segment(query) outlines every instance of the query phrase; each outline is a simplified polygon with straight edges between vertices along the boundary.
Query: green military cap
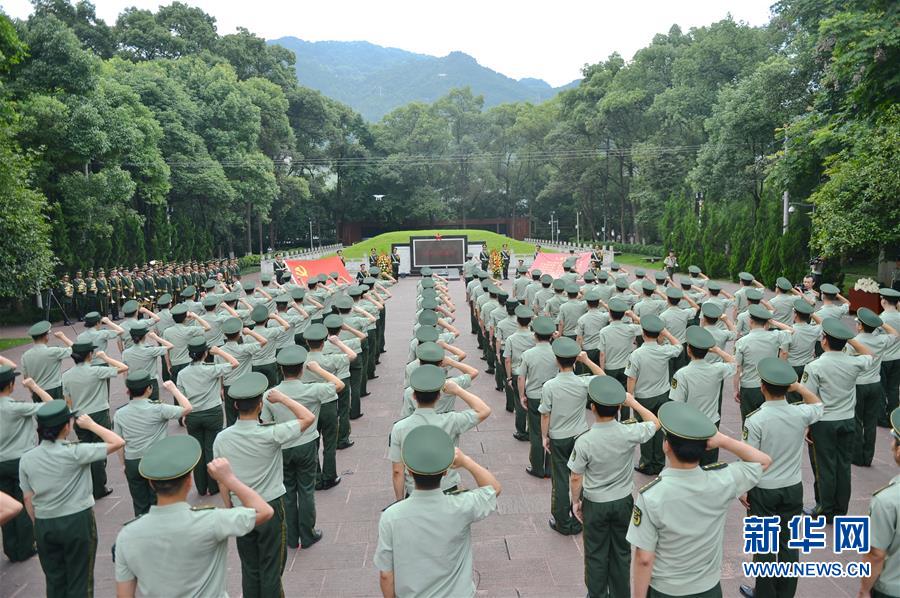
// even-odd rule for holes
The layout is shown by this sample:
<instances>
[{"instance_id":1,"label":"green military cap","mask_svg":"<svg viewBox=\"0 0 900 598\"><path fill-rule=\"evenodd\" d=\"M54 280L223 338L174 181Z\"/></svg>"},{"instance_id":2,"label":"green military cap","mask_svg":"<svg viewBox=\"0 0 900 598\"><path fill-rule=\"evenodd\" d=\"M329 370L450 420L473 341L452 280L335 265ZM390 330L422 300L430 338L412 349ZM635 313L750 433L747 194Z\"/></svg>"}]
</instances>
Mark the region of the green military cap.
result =
<instances>
[{"instance_id":1,"label":"green military cap","mask_svg":"<svg viewBox=\"0 0 900 598\"><path fill-rule=\"evenodd\" d=\"M587 282L592 282L596 280L596 275L591 271L587 271L583 276L584 281Z\"/></svg>"},{"instance_id":2,"label":"green military cap","mask_svg":"<svg viewBox=\"0 0 900 598\"><path fill-rule=\"evenodd\" d=\"M701 269L698 266L694 265L690 265L688 268L688 272L692 275L697 275L701 273Z\"/></svg>"},{"instance_id":3,"label":"green military cap","mask_svg":"<svg viewBox=\"0 0 900 598\"><path fill-rule=\"evenodd\" d=\"M434 342L425 342L418 345L415 352L416 356L420 361L438 363L444 359L445 355L445 350Z\"/></svg>"},{"instance_id":4,"label":"green military cap","mask_svg":"<svg viewBox=\"0 0 900 598\"><path fill-rule=\"evenodd\" d=\"M710 280L712 281L707 281L707 289L713 291L719 291L723 288L719 282Z\"/></svg>"},{"instance_id":5,"label":"green military cap","mask_svg":"<svg viewBox=\"0 0 900 598\"><path fill-rule=\"evenodd\" d=\"M203 298L201 303L204 308L217 306L220 303L217 297L210 295L208 295Z\"/></svg>"},{"instance_id":6,"label":"green military cap","mask_svg":"<svg viewBox=\"0 0 900 598\"><path fill-rule=\"evenodd\" d=\"M485 279L489 277L488 273L480 269L477 273L477 277L480 279Z\"/></svg>"},{"instance_id":7,"label":"green military cap","mask_svg":"<svg viewBox=\"0 0 900 598\"><path fill-rule=\"evenodd\" d=\"M302 301L305 297L306 293L306 289L299 287L293 287L290 291L291 298L297 301Z\"/></svg>"},{"instance_id":8,"label":"green military cap","mask_svg":"<svg viewBox=\"0 0 900 598\"><path fill-rule=\"evenodd\" d=\"M92 325L97 323L101 320L101 315L95 311L87 313L84 317L85 324Z\"/></svg>"},{"instance_id":9,"label":"green military cap","mask_svg":"<svg viewBox=\"0 0 900 598\"><path fill-rule=\"evenodd\" d=\"M318 323L312 324L303 332L303 339L310 341L320 341L325 340L328 336L327 328L322 323Z\"/></svg>"},{"instance_id":10,"label":"green military cap","mask_svg":"<svg viewBox=\"0 0 900 598\"><path fill-rule=\"evenodd\" d=\"M792 304L794 311L804 314L812 314L814 310L813 306L803 299L797 298Z\"/></svg>"},{"instance_id":11,"label":"green military cap","mask_svg":"<svg viewBox=\"0 0 900 598\"><path fill-rule=\"evenodd\" d=\"M820 291L824 294L832 295L836 295L840 293L839 287L829 283L820 285Z\"/></svg>"},{"instance_id":12,"label":"green military cap","mask_svg":"<svg viewBox=\"0 0 900 598\"><path fill-rule=\"evenodd\" d=\"M150 330L150 326L147 322L142 320L138 322L131 326L129 330L130 336L134 339L139 339L144 337Z\"/></svg>"},{"instance_id":13,"label":"green military cap","mask_svg":"<svg viewBox=\"0 0 900 598\"><path fill-rule=\"evenodd\" d=\"M199 462L202 454L201 445L192 435L176 435L162 438L156 442L146 451L139 464L139 474L147 480L170 480L178 478L190 473Z\"/></svg>"},{"instance_id":14,"label":"green military cap","mask_svg":"<svg viewBox=\"0 0 900 598\"><path fill-rule=\"evenodd\" d=\"M895 408L890 415L890 421L893 435L896 440L900 442L900 408Z\"/></svg>"},{"instance_id":15,"label":"green military cap","mask_svg":"<svg viewBox=\"0 0 900 598\"><path fill-rule=\"evenodd\" d=\"M159 297L157 301L157 305L161 307L170 305L172 301L172 295L168 293L165 293Z\"/></svg>"},{"instance_id":16,"label":"green military cap","mask_svg":"<svg viewBox=\"0 0 900 598\"><path fill-rule=\"evenodd\" d=\"M278 295L275 299L275 303L281 305L285 305L291 302L292 300L288 295L283 293L283 294Z\"/></svg>"},{"instance_id":17,"label":"green military cap","mask_svg":"<svg viewBox=\"0 0 900 598\"><path fill-rule=\"evenodd\" d=\"M552 284L552 287L554 291L564 291L565 289L566 284L564 280L560 279L555 279Z\"/></svg>"},{"instance_id":18,"label":"green military cap","mask_svg":"<svg viewBox=\"0 0 900 598\"><path fill-rule=\"evenodd\" d=\"M276 359L277 365L288 366L294 366L304 364L308 354L306 349L297 345L292 344L285 347L279 351Z\"/></svg>"},{"instance_id":19,"label":"green military cap","mask_svg":"<svg viewBox=\"0 0 900 598\"><path fill-rule=\"evenodd\" d=\"M693 285L690 279L680 279L680 284L683 290L688 291L686 290L690 290Z\"/></svg>"},{"instance_id":20,"label":"green military cap","mask_svg":"<svg viewBox=\"0 0 900 598\"><path fill-rule=\"evenodd\" d=\"M542 335L550 335L557 329L553 319L546 316L536 316L532 322L532 328L535 333Z\"/></svg>"},{"instance_id":21,"label":"green military cap","mask_svg":"<svg viewBox=\"0 0 900 598\"><path fill-rule=\"evenodd\" d=\"M576 357L580 354L581 349L575 340L565 337L560 337L553 342L552 347L554 353L557 357L568 358Z\"/></svg>"},{"instance_id":22,"label":"green military cap","mask_svg":"<svg viewBox=\"0 0 900 598\"><path fill-rule=\"evenodd\" d=\"M586 292L584 296L584 300L592 302L599 301L601 298L600 292L594 289L591 289Z\"/></svg>"},{"instance_id":23,"label":"green military cap","mask_svg":"<svg viewBox=\"0 0 900 598\"><path fill-rule=\"evenodd\" d=\"M738 276L740 280L748 282L752 282L754 280L754 276L751 274L747 272L740 272Z\"/></svg>"},{"instance_id":24,"label":"green military cap","mask_svg":"<svg viewBox=\"0 0 900 598\"><path fill-rule=\"evenodd\" d=\"M540 282L544 285L548 285L553 283L553 277L549 274L542 274L540 278Z\"/></svg>"},{"instance_id":25,"label":"green military cap","mask_svg":"<svg viewBox=\"0 0 900 598\"><path fill-rule=\"evenodd\" d=\"M94 350L97 347L91 342L82 341L73 343L71 347L72 352L78 354L86 354Z\"/></svg>"},{"instance_id":26,"label":"green military cap","mask_svg":"<svg viewBox=\"0 0 900 598\"><path fill-rule=\"evenodd\" d=\"M900 292L892 288L888 287L884 287L879 290L879 293L882 297L890 299L896 299L900 298Z\"/></svg>"},{"instance_id":27,"label":"green military cap","mask_svg":"<svg viewBox=\"0 0 900 598\"><path fill-rule=\"evenodd\" d=\"M576 294L580 291L580 287L577 284L573 283L569 283L565 285L565 289L564 289L567 294Z\"/></svg>"},{"instance_id":28,"label":"green military cap","mask_svg":"<svg viewBox=\"0 0 900 598\"><path fill-rule=\"evenodd\" d=\"M372 267L369 271L372 277L378 277L382 272L381 268L377 267ZM336 272L334 278L337 278Z\"/></svg>"},{"instance_id":29,"label":"green military cap","mask_svg":"<svg viewBox=\"0 0 900 598\"><path fill-rule=\"evenodd\" d=\"M667 298L672 299L682 299L684 296L683 290L678 288L670 287L666 289L666 294Z\"/></svg>"},{"instance_id":30,"label":"green military cap","mask_svg":"<svg viewBox=\"0 0 900 598\"><path fill-rule=\"evenodd\" d=\"M213 289L215 286L215 281L208 279L202 285L204 289Z\"/></svg>"},{"instance_id":31,"label":"green military cap","mask_svg":"<svg viewBox=\"0 0 900 598\"><path fill-rule=\"evenodd\" d=\"M31 326L28 331L28 335L32 337L38 337L48 333L51 327L51 323L45 320L36 323Z\"/></svg>"},{"instance_id":32,"label":"green military cap","mask_svg":"<svg viewBox=\"0 0 900 598\"><path fill-rule=\"evenodd\" d=\"M508 297L509 293L505 290L500 287L496 287L496 295L499 297Z\"/></svg>"},{"instance_id":33,"label":"green military cap","mask_svg":"<svg viewBox=\"0 0 900 598\"><path fill-rule=\"evenodd\" d=\"M654 273L654 279L658 282L656 283L661 283L666 281L667 277L666 273L662 272L658 272Z\"/></svg>"},{"instance_id":34,"label":"green military cap","mask_svg":"<svg viewBox=\"0 0 900 598\"><path fill-rule=\"evenodd\" d=\"M232 335L241 332L243 328L243 323L238 317L232 317L225 320L222 324L221 329L224 334L228 335Z\"/></svg>"},{"instance_id":35,"label":"green military cap","mask_svg":"<svg viewBox=\"0 0 900 598\"><path fill-rule=\"evenodd\" d=\"M424 278L421 282L423 289L434 288L435 284L434 280L430 278Z\"/></svg>"},{"instance_id":36,"label":"green military cap","mask_svg":"<svg viewBox=\"0 0 900 598\"><path fill-rule=\"evenodd\" d=\"M822 325L823 332L830 337L841 340L847 340L852 339L855 335L841 320L837 318L830 317L823 320Z\"/></svg>"},{"instance_id":37,"label":"green military cap","mask_svg":"<svg viewBox=\"0 0 900 598\"><path fill-rule=\"evenodd\" d=\"M435 310L438 306L438 301L433 298L423 298L421 305L422 309L428 309Z\"/></svg>"},{"instance_id":38,"label":"green military cap","mask_svg":"<svg viewBox=\"0 0 900 598\"><path fill-rule=\"evenodd\" d=\"M267 390L268 384L268 380L266 376L259 372L248 372L237 379L229 388L229 397L235 400L250 400L258 398Z\"/></svg>"},{"instance_id":39,"label":"green military cap","mask_svg":"<svg viewBox=\"0 0 900 598\"><path fill-rule=\"evenodd\" d=\"M126 378L125 383L126 388L130 390L142 389L151 384L151 375L145 370L136 370L134 371L129 371Z\"/></svg>"},{"instance_id":40,"label":"green military cap","mask_svg":"<svg viewBox=\"0 0 900 598\"><path fill-rule=\"evenodd\" d=\"M605 406L618 406L624 403L626 399L626 390L618 380L611 376L595 376L588 385L588 394L590 399L595 403Z\"/></svg>"},{"instance_id":41,"label":"green military cap","mask_svg":"<svg viewBox=\"0 0 900 598\"><path fill-rule=\"evenodd\" d=\"M332 271L327 274L327 277L336 280L338 279L339 275L337 272ZM373 276L378 275L373 272ZM380 270L378 273L380 274Z\"/></svg>"},{"instance_id":42,"label":"green military cap","mask_svg":"<svg viewBox=\"0 0 900 598\"><path fill-rule=\"evenodd\" d=\"M416 330L415 337L420 342L436 342L439 337L439 333L436 327L430 326L421 326Z\"/></svg>"},{"instance_id":43,"label":"green military cap","mask_svg":"<svg viewBox=\"0 0 900 598\"><path fill-rule=\"evenodd\" d=\"M266 273L264 273L260 275L260 281L263 282L271 282L272 278L272 274Z\"/></svg>"},{"instance_id":44,"label":"green military cap","mask_svg":"<svg viewBox=\"0 0 900 598\"><path fill-rule=\"evenodd\" d=\"M512 309L514 309L513 310L519 306L521 302L518 300L508 300L506 303L507 310Z\"/></svg>"},{"instance_id":45,"label":"green military cap","mask_svg":"<svg viewBox=\"0 0 900 598\"><path fill-rule=\"evenodd\" d=\"M516 307L514 316L517 318L521 318L525 319L526 318L531 319L534 315L532 310L525 306L521 305Z\"/></svg>"},{"instance_id":46,"label":"green military cap","mask_svg":"<svg viewBox=\"0 0 900 598\"><path fill-rule=\"evenodd\" d=\"M701 308L702 316L713 319L717 319L721 317L723 313L723 309L718 305L714 303L707 302L702 304Z\"/></svg>"},{"instance_id":47,"label":"green military cap","mask_svg":"<svg viewBox=\"0 0 900 598\"><path fill-rule=\"evenodd\" d=\"M226 293L222 296L222 300L227 303L228 302L233 302L238 300L238 294L233 291L231 292Z\"/></svg>"},{"instance_id":48,"label":"green military cap","mask_svg":"<svg viewBox=\"0 0 900 598\"><path fill-rule=\"evenodd\" d=\"M699 349L709 349L715 346L715 341L711 333L707 330L698 326L689 326L686 330L686 339L688 344L693 347Z\"/></svg>"},{"instance_id":49,"label":"green military cap","mask_svg":"<svg viewBox=\"0 0 900 598\"><path fill-rule=\"evenodd\" d=\"M10 366L2 365L0 368L0 385L5 385L16 377L20 375L20 373Z\"/></svg>"},{"instance_id":50,"label":"green military cap","mask_svg":"<svg viewBox=\"0 0 900 598\"><path fill-rule=\"evenodd\" d=\"M415 391L426 392L435 392L441 390L445 382L446 375L443 369L434 365L422 365L415 369L410 376L410 385Z\"/></svg>"},{"instance_id":51,"label":"green military cap","mask_svg":"<svg viewBox=\"0 0 900 598\"><path fill-rule=\"evenodd\" d=\"M352 309L354 303L352 299L347 295L342 294L335 298L332 304L339 309Z\"/></svg>"},{"instance_id":52,"label":"green military cap","mask_svg":"<svg viewBox=\"0 0 900 598\"><path fill-rule=\"evenodd\" d=\"M422 475L434 475L441 474L447 470L453 462L455 454L455 447L448 434L439 427L431 425L417 426L407 434L404 440L402 448L402 459L404 464L409 471Z\"/></svg>"},{"instance_id":53,"label":"green military cap","mask_svg":"<svg viewBox=\"0 0 900 598\"><path fill-rule=\"evenodd\" d=\"M795 370L785 361L776 357L766 357L759 361L757 365L757 371L761 379L766 382L778 386L789 386L798 380Z\"/></svg>"},{"instance_id":54,"label":"green military cap","mask_svg":"<svg viewBox=\"0 0 900 598\"><path fill-rule=\"evenodd\" d=\"M628 282L626 278L624 277L618 277L615 282L615 287L618 289L623 290L628 288Z\"/></svg>"},{"instance_id":55,"label":"green military cap","mask_svg":"<svg viewBox=\"0 0 900 598\"><path fill-rule=\"evenodd\" d=\"M640 324L643 330L650 333L660 333L666 326L660 317L651 314L640 319Z\"/></svg>"},{"instance_id":56,"label":"green military cap","mask_svg":"<svg viewBox=\"0 0 900 598\"><path fill-rule=\"evenodd\" d=\"M370 276L371 277L368 277L364 278L363 282L364 284L369 285L370 288L377 282L375 278Z\"/></svg>"},{"instance_id":57,"label":"green military cap","mask_svg":"<svg viewBox=\"0 0 900 598\"><path fill-rule=\"evenodd\" d=\"M791 282L787 278L783 277L778 277L776 281L776 287L781 290L786 291L790 291L792 287Z\"/></svg>"},{"instance_id":58,"label":"green military cap","mask_svg":"<svg viewBox=\"0 0 900 598\"><path fill-rule=\"evenodd\" d=\"M531 271L532 277L536 277L538 278L543 274L541 270L539 269L534 269Z\"/></svg>"},{"instance_id":59,"label":"green military cap","mask_svg":"<svg viewBox=\"0 0 900 598\"><path fill-rule=\"evenodd\" d=\"M770 320L773 316L772 312L771 312L761 305L756 304L754 305L750 305L748 309L749 315L753 318L760 320Z\"/></svg>"},{"instance_id":60,"label":"green military cap","mask_svg":"<svg viewBox=\"0 0 900 598\"><path fill-rule=\"evenodd\" d=\"M576 263L576 259L571 257L569 257L564 260L564 265L568 266L572 266Z\"/></svg>"},{"instance_id":61,"label":"green military cap","mask_svg":"<svg viewBox=\"0 0 900 598\"><path fill-rule=\"evenodd\" d=\"M609 276L605 271L600 271L597 275L597 279L604 282L608 280Z\"/></svg>"},{"instance_id":62,"label":"green military cap","mask_svg":"<svg viewBox=\"0 0 900 598\"><path fill-rule=\"evenodd\" d=\"M36 418L39 426L44 427L56 426L67 423L73 415L65 400L56 399L45 403L39 408L36 414Z\"/></svg>"},{"instance_id":63,"label":"green military cap","mask_svg":"<svg viewBox=\"0 0 900 598\"><path fill-rule=\"evenodd\" d=\"M426 266L426 267L421 268L420 273L423 277L427 277L431 276L433 272L431 268Z\"/></svg>"},{"instance_id":64,"label":"green military cap","mask_svg":"<svg viewBox=\"0 0 900 598\"><path fill-rule=\"evenodd\" d=\"M257 305L253 307L250 315L251 319L254 323L259 324L264 322L268 319L269 315L268 311L264 305Z\"/></svg>"},{"instance_id":65,"label":"green military cap","mask_svg":"<svg viewBox=\"0 0 900 598\"><path fill-rule=\"evenodd\" d=\"M189 285L182 290L180 294L182 298L186 298L193 297L196 293L196 289L193 285Z\"/></svg>"},{"instance_id":66,"label":"green military cap","mask_svg":"<svg viewBox=\"0 0 900 598\"><path fill-rule=\"evenodd\" d=\"M434 288L423 288L420 292L420 296L424 297L433 298L437 297L437 290Z\"/></svg>"},{"instance_id":67,"label":"green military cap","mask_svg":"<svg viewBox=\"0 0 900 598\"><path fill-rule=\"evenodd\" d=\"M366 289L360 285L355 284L350 286L346 289L347 295L351 297L357 297L363 295L366 291Z\"/></svg>"},{"instance_id":68,"label":"green military cap","mask_svg":"<svg viewBox=\"0 0 900 598\"><path fill-rule=\"evenodd\" d=\"M627 303L621 299L615 298L609 301L607 305L610 311L623 313L629 310Z\"/></svg>"},{"instance_id":69,"label":"green military cap","mask_svg":"<svg viewBox=\"0 0 900 598\"><path fill-rule=\"evenodd\" d=\"M421 325L426 326L435 326L439 320L437 313L433 310L423 310L416 321Z\"/></svg>"},{"instance_id":70,"label":"green military cap","mask_svg":"<svg viewBox=\"0 0 900 598\"><path fill-rule=\"evenodd\" d=\"M521 274L523 273L527 273L527 267L523 265L519 266L518 267L517 265L516 272Z\"/></svg>"},{"instance_id":71,"label":"green military cap","mask_svg":"<svg viewBox=\"0 0 900 598\"><path fill-rule=\"evenodd\" d=\"M174 316L185 314L189 311L188 310L187 305L183 303L180 303L171 308L170 314Z\"/></svg>"},{"instance_id":72,"label":"green military cap","mask_svg":"<svg viewBox=\"0 0 900 598\"><path fill-rule=\"evenodd\" d=\"M659 408L658 415L661 426L667 434L690 440L706 440L714 436L717 432L715 425L700 411L692 405L678 401L668 401Z\"/></svg>"},{"instance_id":73,"label":"green military cap","mask_svg":"<svg viewBox=\"0 0 900 598\"><path fill-rule=\"evenodd\" d=\"M192 337L188 344L188 348L190 352L195 353L199 353L208 350L208 345L204 337Z\"/></svg>"},{"instance_id":74,"label":"green military cap","mask_svg":"<svg viewBox=\"0 0 900 598\"><path fill-rule=\"evenodd\" d=\"M242 285L244 290L247 295L249 295L253 293L256 287L255 283L251 282ZM183 297L184 296L184 292L182 292Z\"/></svg>"},{"instance_id":75,"label":"green military cap","mask_svg":"<svg viewBox=\"0 0 900 598\"><path fill-rule=\"evenodd\" d=\"M645 270L641 269L637 269L636 271L635 269L635 276L638 278L643 278L646 274Z\"/></svg>"},{"instance_id":76,"label":"green military cap","mask_svg":"<svg viewBox=\"0 0 900 598\"><path fill-rule=\"evenodd\" d=\"M882 326L883 320L874 312L868 308L863 307L858 309L856 315L858 320L863 324L870 327L875 328Z\"/></svg>"},{"instance_id":77,"label":"green military cap","mask_svg":"<svg viewBox=\"0 0 900 598\"><path fill-rule=\"evenodd\" d=\"M618 262L614 261L610 263L610 266L611 270L616 271L620 269L620 266Z\"/></svg>"},{"instance_id":78,"label":"green military cap","mask_svg":"<svg viewBox=\"0 0 900 598\"><path fill-rule=\"evenodd\" d=\"M753 301L758 301L762 300L763 296L762 290L755 288L749 288L745 294L748 300Z\"/></svg>"},{"instance_id":79,"label":"green military cap","mask_svg":"<svg viewBox=\"0 0 900 598\"><path fill-rule=\"evenodd\" d=\"M341 328L343 324L343 320L341 316L336 314L330 314L325 317L323 321L324 326L329 329Z\"/></svg>"}]
</instances>

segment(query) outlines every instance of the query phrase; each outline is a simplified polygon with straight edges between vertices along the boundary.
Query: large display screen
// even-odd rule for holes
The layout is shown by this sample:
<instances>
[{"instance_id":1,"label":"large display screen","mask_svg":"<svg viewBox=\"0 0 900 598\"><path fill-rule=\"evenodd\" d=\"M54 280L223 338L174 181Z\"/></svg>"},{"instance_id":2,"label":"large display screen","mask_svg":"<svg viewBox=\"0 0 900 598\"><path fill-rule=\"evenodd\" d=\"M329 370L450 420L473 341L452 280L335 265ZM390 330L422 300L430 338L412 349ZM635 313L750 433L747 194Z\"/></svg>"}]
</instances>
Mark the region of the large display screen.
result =
<instances>
[{"instance_id":1,"label":"large display screen","mask_svg":"<svg viewBox=\"0 0 900 598\"><path fill-rule=\"evenodd\" d=\"M445 237L438 239L432 237L424 238L411 237L412 268L418 269L424 266L440 267L451 266L461 267L465 260L467 245L467 236Z\"/></svg>"}]
</instances>

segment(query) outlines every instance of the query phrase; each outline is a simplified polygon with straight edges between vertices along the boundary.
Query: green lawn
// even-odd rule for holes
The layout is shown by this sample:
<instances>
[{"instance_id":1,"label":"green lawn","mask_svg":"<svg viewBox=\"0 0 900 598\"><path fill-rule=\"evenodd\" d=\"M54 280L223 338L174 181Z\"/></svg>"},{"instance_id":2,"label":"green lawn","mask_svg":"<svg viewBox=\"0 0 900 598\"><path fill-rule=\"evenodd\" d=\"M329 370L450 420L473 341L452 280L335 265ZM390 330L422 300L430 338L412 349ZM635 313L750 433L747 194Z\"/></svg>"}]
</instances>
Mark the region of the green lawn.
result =
<instances>
[{"instance_id":1,"label":"green lawn","mask_svg":"<svg viewBox=\"0 0 900 598\"><path fill-rule=\"evenodd\" d=\"M29 343L32 340L29 338L0 338L0 351L4 351L21 345Z\"/></svg>"},{"instance_id":2,"label":"green lawn","mask_svg":"<svg viewBox=\"0 0 900 598\"><path fill-rule=\"evenodd\" d=\"M534 253L534 245L526 242L520 241L492 232L472 229L442 230L395 231L376 236L346 248L343 253L346 258L360 258L368 255L373 247L380 253L389 253L392 243L409 243L409 236L432 236L438 233L446 236L466 234L470 242L486 242L491 249L495 248L499 249L506 242L514 253Z\"/></svg>"}]
</instances>

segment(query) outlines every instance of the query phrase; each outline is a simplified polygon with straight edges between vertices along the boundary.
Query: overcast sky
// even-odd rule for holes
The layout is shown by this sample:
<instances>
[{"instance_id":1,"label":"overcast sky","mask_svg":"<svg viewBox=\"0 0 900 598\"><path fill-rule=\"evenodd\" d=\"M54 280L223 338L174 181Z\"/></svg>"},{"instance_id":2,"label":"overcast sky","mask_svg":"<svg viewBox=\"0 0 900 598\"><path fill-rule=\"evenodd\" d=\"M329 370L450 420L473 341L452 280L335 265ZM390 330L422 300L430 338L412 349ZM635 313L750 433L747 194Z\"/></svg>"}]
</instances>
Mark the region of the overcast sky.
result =
<instances>
[{"instance_id":1,"label":"overcast sky","mask_svg":"<svg viewBox=\"0 0 900 598\"><path fill-rule=\"evenodd\" d=\"M198 6L217 19L219 34L228 34L240 25L269 40L289 35L312 41L331 40L360 40L440 57L456 49L472 55L481 64L513 78L540 77L556 86L580 77L581 66L604 59L615 50L629 59L635 51L648 44L654 35L677 23L685 30L720 20L730 13L735 20L759 26L768 21L771 0L635 0L627 1L593 0L456 0L448 3L431 0L303 0L291 2L283 0L186 0L188 4ZM162 2L155 0L94 0L98 15L112 25L123 8L133 6L155 10ZM3 9L12 17L27 17L32 8L29 0L0 0Z\"/></svg>"}]
</instances>

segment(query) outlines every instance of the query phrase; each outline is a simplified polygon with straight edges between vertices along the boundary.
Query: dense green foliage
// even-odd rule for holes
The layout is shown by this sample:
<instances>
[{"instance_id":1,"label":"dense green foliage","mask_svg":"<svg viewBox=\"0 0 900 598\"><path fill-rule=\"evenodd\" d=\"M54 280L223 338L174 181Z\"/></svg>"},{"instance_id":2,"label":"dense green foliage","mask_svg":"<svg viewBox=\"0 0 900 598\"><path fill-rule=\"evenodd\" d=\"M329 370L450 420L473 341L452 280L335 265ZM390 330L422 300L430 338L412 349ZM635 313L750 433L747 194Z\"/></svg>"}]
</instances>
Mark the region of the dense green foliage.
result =
<instances>
[{"instance_id":1,"label":"dense green foliage","mask_svg":"<svg viewBox=\"0 0 900 598\"><path fill-rule=\"evenodd\" d=\"M373 247L380 253L389 253L393 243L404 244L409 242L410 236L430 236L438 234L447 235L466 235L470 243L484 242L492 249L500 249L503 244L507 244L513 253L530 254L534 252L535 248L533 244L513 239L493 232L469 229L448 229L444 230L420 230L394 231L376 236L347 248L342 252L345 258L360 258L368 255Z\"/></svg>"},{"instance_id":2,"label":"dense green foliage","mask_svg":"<svg viewBox=\"0 0 900 598\"><path fill-rule=\"evenodd\" d=\"M220 36L213 17L177 1L152 12L127 8L112 25L102 22L88 1L36 0L32 17L13 23L0 14L0 263L0 296L23 296L63 269L132 264L146 260L249 253L308 244L310 223L321 244L335 241L342 222L361 221L390 230L424 228L451 219L470 229L472 219L530 216L533 237L549 238L551 217L560 223L561 239L606 240L651 247L654 254L676 249L682 264L701 263L712 276L729 276L748 268L770 285L779 273L800 276L811 252L836 258L864 250L894 252L900 240L898 98L900 94L900 4L886 0L781 0L767 26L756 28L726 20L685 32L674 26L626 61L617 54L584 68L581 84L542 104L510 103L490 107L468 88L454 89L431 103L411 102L371 125L347 106L297 84L293 53L243 30ZM785 191L796 205L783 236L781 202Z\"/></svg>"}]
</instances>

